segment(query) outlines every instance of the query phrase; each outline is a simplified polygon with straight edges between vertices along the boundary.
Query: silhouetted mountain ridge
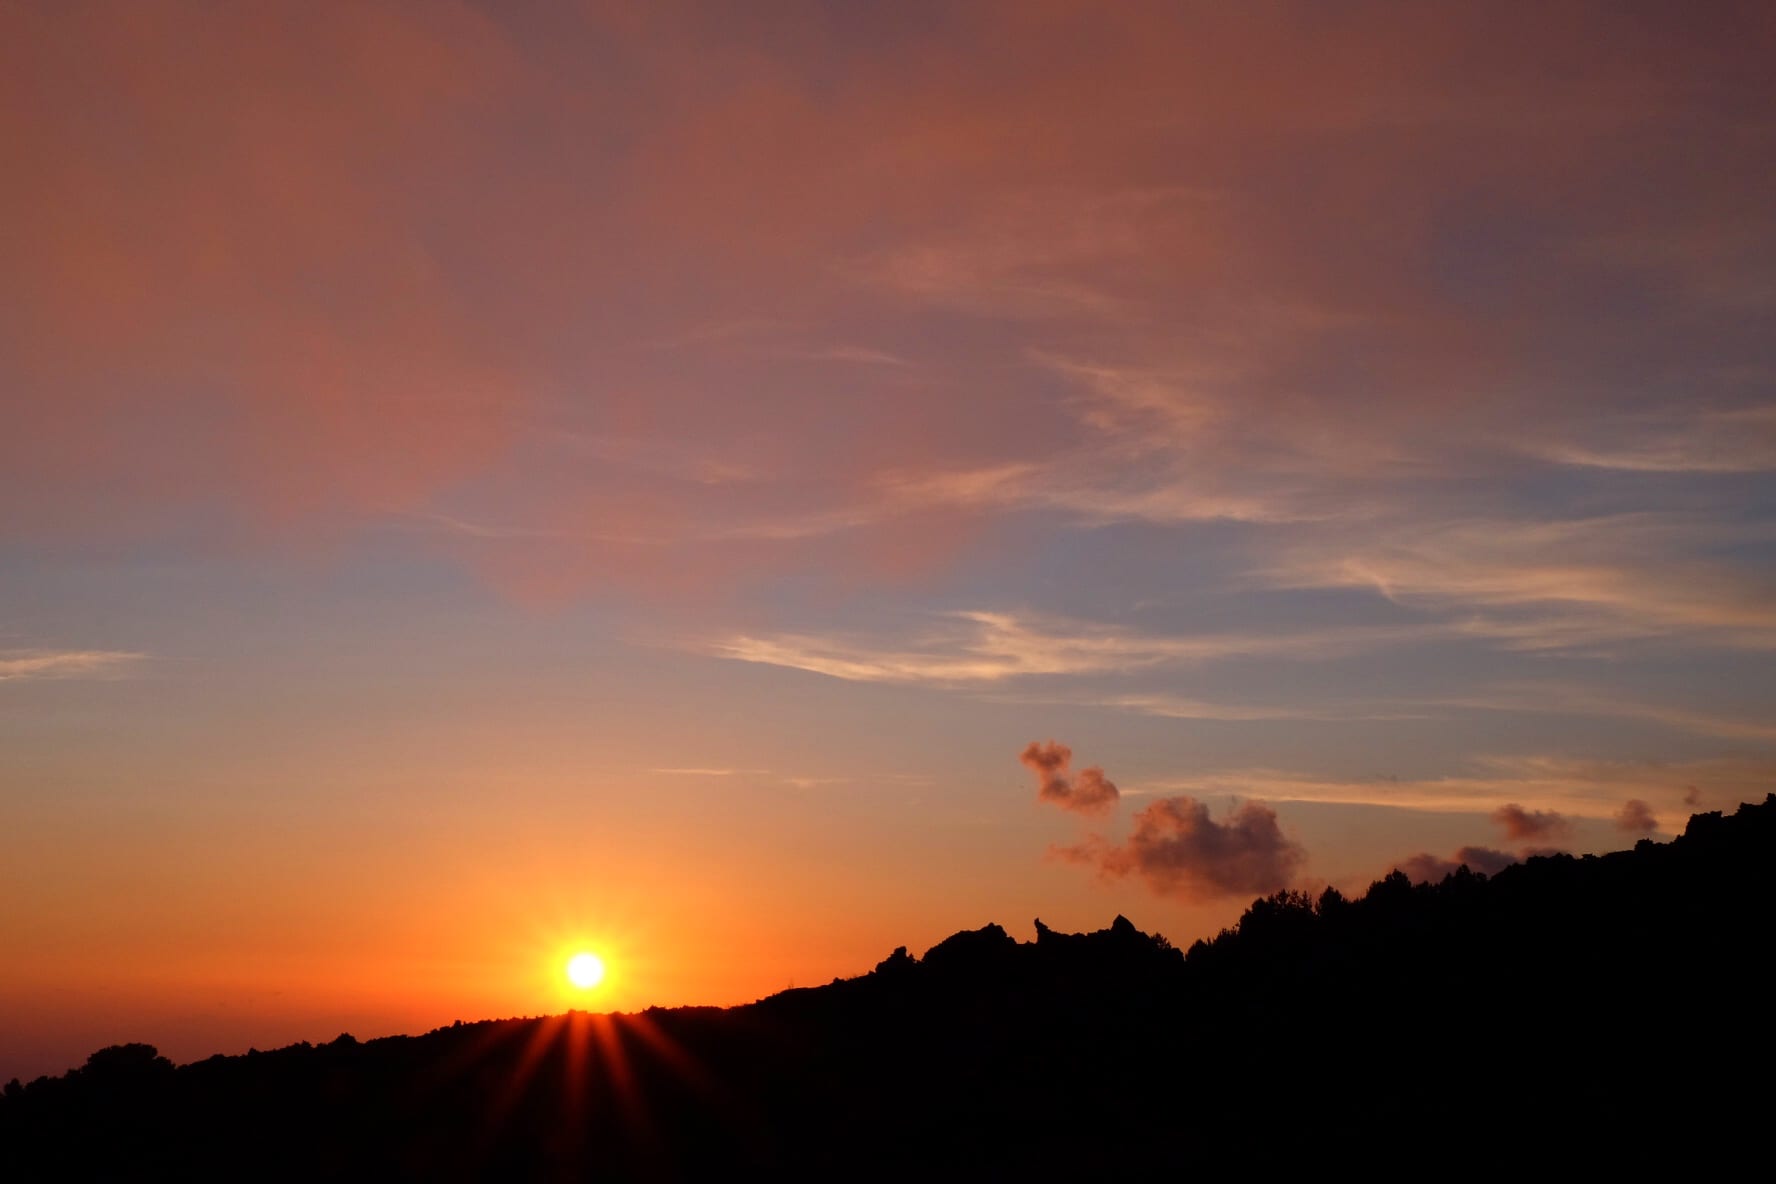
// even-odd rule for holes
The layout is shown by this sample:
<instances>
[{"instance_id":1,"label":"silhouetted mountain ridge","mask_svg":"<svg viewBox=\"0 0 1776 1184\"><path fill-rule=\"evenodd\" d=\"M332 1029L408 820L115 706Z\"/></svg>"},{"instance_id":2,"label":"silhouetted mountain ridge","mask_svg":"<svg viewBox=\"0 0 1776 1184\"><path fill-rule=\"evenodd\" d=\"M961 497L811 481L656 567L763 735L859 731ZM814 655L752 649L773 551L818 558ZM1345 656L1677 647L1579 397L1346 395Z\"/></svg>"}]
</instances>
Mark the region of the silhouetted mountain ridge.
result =
<instances>
[{"instance_id":1,"label":"silhouetted mountain ridge","mask_svg":"<svg viewBox=\"0 0 1776 1184\"><path fill-rule=\"evenodd\" d=\"M1756 1152L1771 1098L1762 1070L1773 1047L1767 955L1776 915L1776 794L1731 815L1697 814L1677 839L1601 856L1541 856L1488 877L1462 870L1430 885L1391 873L1358 898L1286 891L1254 902L1237 925L1183 953L1120 917L1096 933L1061 934L1036 921L1036 940L1020 943L996 923L954 934L915 959L902 947L862 976L780 993L743 1007L651 1009L634 1016L569 1016L453 1025L422 1036L338 1041L174 1066L145 1045L113 1046L63 1077L9 1085L0 1104L0 1174L7 1178L700 1178L742 1170L794 1177L1127 1175L1138 1170L1275 1169L1346 1163L1375 1172L1440 1169L1471 1175L1538 1157L1641 1166L1677 1150L1690 1169Z\"/></svg>"}]
</instances>

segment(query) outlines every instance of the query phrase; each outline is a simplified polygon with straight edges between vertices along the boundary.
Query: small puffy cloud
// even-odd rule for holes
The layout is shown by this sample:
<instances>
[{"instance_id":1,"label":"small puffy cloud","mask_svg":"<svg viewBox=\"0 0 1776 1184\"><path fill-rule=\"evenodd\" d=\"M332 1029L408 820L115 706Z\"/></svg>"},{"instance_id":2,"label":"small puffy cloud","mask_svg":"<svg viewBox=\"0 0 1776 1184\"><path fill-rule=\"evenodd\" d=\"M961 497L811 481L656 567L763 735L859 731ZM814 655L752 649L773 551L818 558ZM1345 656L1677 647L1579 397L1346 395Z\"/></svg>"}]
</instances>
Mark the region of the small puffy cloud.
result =
<instances>
[{"instance_id":1,"label":"small puffy cloud","mask_svg":"<svg viewBox=\"0 0 1776 1184\"><path fill-rule=\"evenodd\" d=\"M1089 767L1074 775L1070 773L1071 750L1067 745L1051 740L1044 742L1031 742L1020 755L1020 760L1037 778L1039 798L1069 810L1087 814L1102 814L1111 809L1119 799L1118 789L1104 774L1101 767Z\"/></svg>"},{"instance_id":2,"label":"small puffy cloud","mask_svg":"<svg viewBox=\"0 0 1776 1184\"><path fill-rule=\"evenodd\" d=\"M1489 875L1493 875L1519 861L1520 857L1496 849L1472 845L1459 848L1455 857L1458 864L1468 866L1471 871Z\"/></svg>"},{"instance_id":3,"label":"small puffy cloud","mask_svg":"<svg viewBox=\"0 0 1776 1184\"><path fill-rule=\"evenodd\" d=\"M1640 799L1628 799L1614 816L1617 828L1624 832L1640 835L1649 835L1657 831L1659 827L1648 803Z\"/></svg>"},{"instance_id":4,"label":"small puffy cloud","mask_svg":"<svg viewBox=\"0 0 1776 1184\"><path fill-rule=\"evenodd\" d=\"M1092 766L1084 769L1075 777L1072 788L1072 797L1077 809L1102 810L1114 805L1119 799L1119 792L1115 784L1106 777L1100 767Z\"/></svg>"},{"instance_id":5,"label":"small puffy cloud","mask_svg":"<svg viewBox=\"0 0 1776 1184\"><path fill-rule=\"evenodd\" d=\"M1103 875L1118 878L1138 873L1155 893L1198 902L1246 894L1268 894L1287 887L1307 857L1305 849L1282 833L1274 811L1259 803L1245 803L1220 823L1211 819L1207 805L1185 795L1158 800L1136 814L1133 832L1121 846L1094 835L1083 844L1055 850L1056 855L1071 862L1096 866Z\"/></svg>"},{"instance_id":6,"label":"small puffy cloud","mask_svg":"<svg viewBox=\"0 0 1776 1184\"><path fill-rule=\"evenodd\" d=\"M1698 806L1701 802L1701 796L1700 792L1696 786L1692 785L1687 787L1683 796L1683 804L1687 807L1693 807Z\"/></svg>"},{"instance_id":7,"label":"small puffy cloud","mask_svg":"<svg viewBox=\"0 0 1776 1184\"><path fill-rule=\"evenodd\" d=\"M1517 862L1519 858L1503 851L1479 846L1463 846L1450 859L1427 853L1420 853L1400 862L1397 866L1412 882L1438 883L1464 865L1471 871L1491 876Z\"/></svg>"},{"instance_id":8,"label":"small puffy cloud","mask_svg":"<svg viewBox=\"0 0 1776 1184\"><path fill-rule=\"evenodd\" d=\"M1533 839L1560 836L1570 833L1572 823L1564 816L1554 811L1528 811L1516 803L1510 803L1493 812L1491 820L1500 825L1509 839Z\"/></svg>"},{"instance_id":9,"label":"small puffy cloud","mask_svg":"<svg viewBox=\"0 0 1776 1184\"><path fill-rule=\"evenodd\" d=\"M1051 740L1045 742L1031 742L1020 755L1019 760L1035 774L1038 780L1040 794L1044 799L1063 794L1068 790L1066 770L1070 763L1072 753L1068 746Z\"/></svg>"}]
</instances>

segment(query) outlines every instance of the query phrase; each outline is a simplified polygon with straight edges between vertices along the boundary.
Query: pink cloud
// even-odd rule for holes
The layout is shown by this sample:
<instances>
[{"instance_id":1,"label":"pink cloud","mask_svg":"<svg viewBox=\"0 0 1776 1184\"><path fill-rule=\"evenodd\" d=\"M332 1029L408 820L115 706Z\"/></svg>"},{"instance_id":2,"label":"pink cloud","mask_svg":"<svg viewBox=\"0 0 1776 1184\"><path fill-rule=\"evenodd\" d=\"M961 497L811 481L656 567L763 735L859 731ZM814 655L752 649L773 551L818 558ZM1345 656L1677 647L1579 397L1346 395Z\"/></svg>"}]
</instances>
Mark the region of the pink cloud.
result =
<instances>
[{"instance_id":1,"label":"pink cloud","mask_svg":"<svg viewBox=\"0 0 1776 1184\"><path fill-rule=\"evenodd\" d=\"M1659 824L1648 803L1640 799L1628 799L1615 814L1615 822L1618 829L1628 833L1645 836L1655 833L1659 828Z\"/></svg>"},{"instance_id":2,"label":"pink cloud","mask_svg":"<svg viewBox=\"0 0 1776 1184\"><path fill-rule=\"evenodd\" d=\"M1053 853L1064 860L1096 867L1105 876L1118 878L1137 873L1155 893L1197 903L1245 894L1268 894L1286 887L1308 857L1304 848L1283 833L1273 810L1257 802L1243 804L1220 823L1211 819L1207 805L1187 796L1160 799L1135 814L1133 831L1122 845L1114 845L1096 834L1080 845L1056 848Z\"/></svg>"},{"instance_id":3,"label":"pink cloud","mask_svg":"<svg viewBox=\"0 0 1776 1184\"><path fill-rule=\"evenodd\" d=\"M1519 857L1506 852L1479 846L1464 846L1448 859L1427 853L1420 853L1400 862L1396 867L1414 883L1438 883L1464 866L1473 872L1491 876L1519 861Z\"/></svg>"},{"instance_id":4,"label":"pink cloud","mask_svg":"<svg viewBox=\"0 0 1776 1184\"><path fill-rule=\"evenodd\" d=\"M425 241L432 173L464 146L453 128L509 86L513 61L471 9L438 5L424 22L375 4L332 10L286 24L274 9L173 5L147 12L131 4L57 11L9 8L0 47L0 135L12 148L0 214L14 230L1 257L10 283L34 296L0 319L12 386L23 393L0 454L41 496L9 499L0 530L109 530L173 507L242 506L266 523L332 508L400 507L497 453L523 398L502 343L440 270Z\"/></svg>"},{"instance_id":5,"label":"pink cloud","mask_svg":"<svg viewBox=\"0 0 1776 1184\"><path fill-rule=\"evenodd\" d=\"M1020 761L1034 773L1037 778L1039 799L1082 814L1105 814L1119 801L1118 789L1097 766L1085 768L1076 775L1070 773L1071 750L1068 746L1051 740L1041 743L1032 741L1020 755Z\"/></svg>"},{"instance_id":6,"label":"pink cloud","mask_svg":"<svg viewBox=\"0 0 1776 1184\"><path fill-rule=\"evenodd\" d=\"M1763 58L1726 16L1615 22L1606 46L1586 5L1536 22L1535 37L1499 37L1494 14L1357 11L1312 22L1236 8L981 6L885 38L853 18L795 26L662 6L562 10L540 30L471 4L232 7L8 6L0 30L0 141L8 145L0 269L29 299L0 308L0 384L9 430L0 440L0 532L76 540L127 530L163 534L194 511L273 538L415 511L512 527L511 538L440 536L434 544L523 595L549 599L619 584L682 594L797 570L848 580L922 579L977 543L993 513L1031 507L1089 518L1284 517L1359 498L1403 462L1533 421L1585 457L1565 431L1610 396L1581 390L1552 410L1536 394L1598 326L1584 294L1631 269L1690 302L1729 300L1762 239L1761 166L1691 81L1707 76L1744 111L1771 105ZM1562 248L1535 251L1537 283L1467 281L1524 226ZM577 453L573 437L673 443L687 454L677 467ZM1110 401L1078 365L1165 388L1143 410ZM1017 481L911 505L906 490L963 490L965 476L1020 467ZM1681 153L1646 138L1652 125L1688 129ZM833 367L846 356L904 364Z\"/></svg>"},{"instance_id":7,"label":"pink cloud","mask_svg":"<svg viewBox=\"0 0 1776 1184\"><path fill-rule=\"evenodd\" d=\"M1529 811L1515 803L1509 803L1494 811L1491 816L1492 820L1501 827L1509 839L1532 839L1567 835L1571 830L1571 821L1555 811Z\"/></svg>"}]
</instances>

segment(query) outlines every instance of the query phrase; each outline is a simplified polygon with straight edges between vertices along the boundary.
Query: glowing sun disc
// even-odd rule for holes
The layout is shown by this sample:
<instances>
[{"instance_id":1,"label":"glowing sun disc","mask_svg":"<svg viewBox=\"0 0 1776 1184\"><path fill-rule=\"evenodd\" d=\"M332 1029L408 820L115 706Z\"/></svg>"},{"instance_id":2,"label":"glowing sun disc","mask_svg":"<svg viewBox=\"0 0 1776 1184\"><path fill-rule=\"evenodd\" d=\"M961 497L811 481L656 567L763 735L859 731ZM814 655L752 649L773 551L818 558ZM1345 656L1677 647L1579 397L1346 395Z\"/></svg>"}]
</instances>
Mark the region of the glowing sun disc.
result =
<instances>
[{"instance_id":1,"label":"glowing sun disc","mask_svg":"<svg viewBox=\"0 0 1776 1184\"><path fill-rule=\"evenodd\" d=\"M601 959L594 954L582 952L573 956L566 965L566 976L575 987L582 989L590 989L602 981L606 970Z\"/></svg>"}]
</instances>

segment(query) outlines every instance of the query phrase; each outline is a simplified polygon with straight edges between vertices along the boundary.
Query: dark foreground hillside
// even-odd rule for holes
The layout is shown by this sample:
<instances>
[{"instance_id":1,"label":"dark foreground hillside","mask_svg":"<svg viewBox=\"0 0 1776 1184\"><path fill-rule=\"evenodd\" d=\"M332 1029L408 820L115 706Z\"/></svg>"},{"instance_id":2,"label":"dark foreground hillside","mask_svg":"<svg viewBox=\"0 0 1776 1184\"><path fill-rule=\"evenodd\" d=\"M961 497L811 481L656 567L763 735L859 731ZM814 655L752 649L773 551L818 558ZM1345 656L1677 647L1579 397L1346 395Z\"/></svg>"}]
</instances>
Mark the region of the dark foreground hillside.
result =
<instances>
[{"instance_id":1,"label":"dark foreground hillside","mask_svg":"<svg viewBox=\"0 0 1776 1184\"><path fill-rule=\"evenodd\" d=\"M0 1102L0 1178L728 1179L732 1177L1109 1179L1135 1175L1352 1169L1369 1176L1470 1178L1526 1169L1596 1170L1664 1162L1706 1174L1768 1173L1768 1132L1776 1128L1771 947L1776 928L1776 794L1731 816L1696 815L1681 838L1600 857L1541 857L1488 878L1464 873L1416 887L1396 872L1356 900L1285 893L1255 903L1236 928L1184 954L1118 920L1106 931L1017 942L996 925L955 935L915 960L899 950L868 975L739 1007L484 1022L359 1044L350 1038L174 1067L142 1044L104 1049L68 1076L9 1086Z\"/></svg>"}]
</instances>

